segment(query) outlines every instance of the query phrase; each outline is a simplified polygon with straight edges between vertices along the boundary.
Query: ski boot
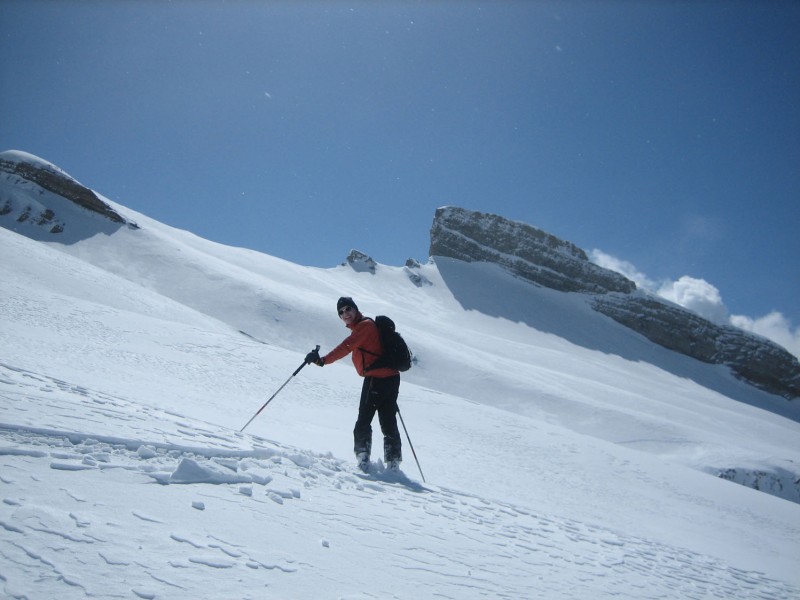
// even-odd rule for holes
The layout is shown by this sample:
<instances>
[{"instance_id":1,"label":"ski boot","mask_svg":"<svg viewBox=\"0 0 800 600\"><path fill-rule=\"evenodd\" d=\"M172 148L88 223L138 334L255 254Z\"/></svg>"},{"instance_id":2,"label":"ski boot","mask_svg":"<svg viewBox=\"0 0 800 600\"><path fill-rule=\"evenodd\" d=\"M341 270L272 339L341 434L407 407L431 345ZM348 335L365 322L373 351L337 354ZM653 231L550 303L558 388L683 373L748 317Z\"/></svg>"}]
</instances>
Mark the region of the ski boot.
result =
<instances>
[{"instance_id":1,"label":"ski boot","mask_svg":"<svg viewBox=\"0 0 800 600\"><path fill-rule=\"evenodd\" d=\"M356 454L358 463L357 464L359 469L364 472L367 473L369 469L369 454L365 452L360 452Z\"/></svg>"}]
</instances>

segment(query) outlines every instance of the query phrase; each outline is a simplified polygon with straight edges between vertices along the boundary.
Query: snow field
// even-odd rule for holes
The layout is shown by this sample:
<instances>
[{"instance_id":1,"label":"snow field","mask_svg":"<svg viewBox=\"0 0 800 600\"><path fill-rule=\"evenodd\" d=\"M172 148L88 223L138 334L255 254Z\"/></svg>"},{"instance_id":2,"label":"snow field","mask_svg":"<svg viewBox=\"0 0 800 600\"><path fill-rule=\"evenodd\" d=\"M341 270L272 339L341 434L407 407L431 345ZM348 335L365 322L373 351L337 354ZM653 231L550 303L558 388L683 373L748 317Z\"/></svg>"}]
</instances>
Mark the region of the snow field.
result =
<instances>
[{"instance_id":1,"label":"snow field","mask_svg":"<svg viewBox=\"0 0 800 600\"><path fill-rule=\"evenodd\" d=\"M16 564L14 575L3 575L8 596L45 597L55 592L62 598L105 597L189 597L200 583L208 597L257 597L265 591L278 597L309 597L329 589L332 597L366 597L352 594L359 564L367 565L369 587L394 591L395 598L411 597L420 586L432 586L442 598L533 597L746 598L755 593L767 598L791 597L798 590L760 574L733 568L713 558L600 527L434 485L419 484L400 474L358 475L347 461L289 448L152 409L139 416L128 403L82 388L49 387L47 380L30 373L5 371L4 382L21 375L28 382L37 379L51 399L48 409L66 412L76 394L112 429L127 430L135 420L152 423L151 436L128 439L78 434L73 430L40 432L3 425L0 457L3 467L2 527L6 532L0 545L4 564Z\"/></svg>"}]
</instances>

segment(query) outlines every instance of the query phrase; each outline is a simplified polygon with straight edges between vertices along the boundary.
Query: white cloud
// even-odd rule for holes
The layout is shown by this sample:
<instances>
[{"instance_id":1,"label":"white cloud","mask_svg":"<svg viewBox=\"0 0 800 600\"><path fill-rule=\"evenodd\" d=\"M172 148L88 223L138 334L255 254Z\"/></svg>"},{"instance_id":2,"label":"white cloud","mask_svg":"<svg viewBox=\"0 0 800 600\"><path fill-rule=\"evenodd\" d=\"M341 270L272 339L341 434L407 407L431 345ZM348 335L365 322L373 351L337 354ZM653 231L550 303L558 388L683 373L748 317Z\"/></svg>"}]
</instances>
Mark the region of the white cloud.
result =
<instances>
[{"instance_id":1,"label":"white cloud","mask_svg":"<svg viewBox=\"0 0 800 600\"><path fill-rule=\"evenodd\" d=\"M774 311L766 315L755 319L746 316L738 315L731 316L730 322L737 327L763 336L779 344L800 359L800 327L792 328L790 321L780 312Z\"/></svg>"},{"instance_id":2,"label":"white cloud","mask_svg":"<svg viewBox=\"0 0 800 600\"><path fill-rule=\"evenodd\" d=\"M619 259L600 250L595 249L590 252L591 261L599 266L615 271L634 281L638 287L651 292L694 312L715 323L732 325L739 328L762 336L782 346L795 356L800 358L800 327L792 327L791 323L782 313L774 311L764 316L755 318L741 315L730 315L718 289L712 284L704 280L685 275L674 281L656 282L640 271L630 262Z\"/></svg>"},{"instance_id":3,"label":"white cloud","mask_svg":"<svg viewBox=\"0 0 800 600\"><path fill-rule=\"evenodd\" d=\"M728 311L723 302L718 289L707 281L684 275L676 281L663 283L657 291L658 295L694 312L707 319L719 324L725 324L729 322Z\"/></svg>"},{"instance_id":4,"label":"white cloud","mask_svg":"<svg viewBox=\"0 0 800 600\"><path fill-rule=\"evenodd\" d=\"M638 287L651 291L656 287L656 283L648 278L646 275L637 270L632 263L619 259L600 250L595 249L590 252L590 260L595 264L602 267L619 273L636 283Z\"/></svg>"}]
</instances>

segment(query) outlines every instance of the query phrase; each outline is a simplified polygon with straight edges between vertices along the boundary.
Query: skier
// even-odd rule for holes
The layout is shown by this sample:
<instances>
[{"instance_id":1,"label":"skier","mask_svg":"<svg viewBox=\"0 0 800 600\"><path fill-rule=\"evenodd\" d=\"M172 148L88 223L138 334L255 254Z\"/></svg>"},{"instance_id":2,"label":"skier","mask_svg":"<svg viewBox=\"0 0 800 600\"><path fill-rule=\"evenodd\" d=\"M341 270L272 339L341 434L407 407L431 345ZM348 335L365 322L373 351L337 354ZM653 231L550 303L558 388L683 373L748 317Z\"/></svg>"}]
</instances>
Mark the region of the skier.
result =
<instances>
[{"instance_id":1,"label":"skier","mask_svg":"<svg viewBox=\"0 0 800 600\"><path fill-rule=\"evenodd\" d=\"M359 375L364 377L357 420L354 429L354 451L358 461L358 465L364 472L368 470L372 441L372 430L371 423L377 411L384 440L384 460L389 469L398 470L402 459L401 450L401 439L396 418L400 378L399 371L385 367L370 369L370 365L376 361L382 352L378 329L372 319L364 317L351 297L341 297L337 302L337 310L340 318L351 332L349 336L322 358L316 349L307 355L305 361L320 366L332 363L350 354L355 368Z\"/></svg>"}]
</instances>

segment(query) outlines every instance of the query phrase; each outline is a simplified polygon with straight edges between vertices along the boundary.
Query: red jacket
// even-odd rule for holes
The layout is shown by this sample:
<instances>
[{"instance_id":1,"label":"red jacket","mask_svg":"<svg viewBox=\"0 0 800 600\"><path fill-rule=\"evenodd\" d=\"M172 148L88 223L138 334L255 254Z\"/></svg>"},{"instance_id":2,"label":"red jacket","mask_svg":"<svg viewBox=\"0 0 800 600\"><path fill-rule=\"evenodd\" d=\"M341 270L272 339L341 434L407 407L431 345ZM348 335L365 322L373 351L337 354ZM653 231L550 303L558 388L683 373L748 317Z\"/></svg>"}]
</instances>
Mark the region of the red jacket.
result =
<instances>
[{"instance_id":1,"label":"red jacket","mask_svg":"<svg viewBox=\"0 0 800 600\"><path fill-rule=\"evenodd\" d=\"M363 377L370 376L381 378L398 375L399 371L389 368L379 368L369 371L365 370L378 358L382 351L377 327L372 319L363 317L359 314L359 320L348 326L352 333L342 342L323 357L324 364L329 364L342 358L352 352L352 360L358 374Z\"/></svg>"}]
</instances>

